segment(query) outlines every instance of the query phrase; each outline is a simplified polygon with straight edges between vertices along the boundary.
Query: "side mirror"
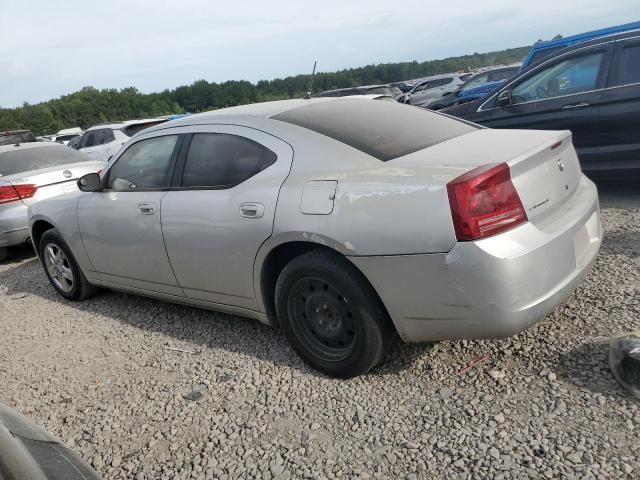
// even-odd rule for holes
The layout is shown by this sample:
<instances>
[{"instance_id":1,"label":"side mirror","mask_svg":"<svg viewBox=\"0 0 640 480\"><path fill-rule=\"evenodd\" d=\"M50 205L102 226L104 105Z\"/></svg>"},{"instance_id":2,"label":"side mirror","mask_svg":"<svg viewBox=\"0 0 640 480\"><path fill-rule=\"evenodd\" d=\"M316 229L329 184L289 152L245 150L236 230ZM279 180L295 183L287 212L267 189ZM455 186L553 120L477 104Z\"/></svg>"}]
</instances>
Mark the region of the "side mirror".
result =
<instances>
[{"instance_id":1,"label":"side mirror","mask_svg":"<svg viewBox=\"0 0 640 480\"><path fill-rule=\"evenodd\" d=\"M80 191L87 192L93 192L102 191L101 182L99 174L95 173L90 173L81 177L77 182L78 187Z\"/></svg>"},{"instance_id":2,"label":"side mirror","mask_svg":"<svg viewBox=\"0 0 640 480\"><path fill-rule=\"evenodd\" d=\"M512 100L511 91L509 90L503 90L497 97L496 102L496 106L500 108L508 106L512 104Z\"/></svg>"}]
</instances>

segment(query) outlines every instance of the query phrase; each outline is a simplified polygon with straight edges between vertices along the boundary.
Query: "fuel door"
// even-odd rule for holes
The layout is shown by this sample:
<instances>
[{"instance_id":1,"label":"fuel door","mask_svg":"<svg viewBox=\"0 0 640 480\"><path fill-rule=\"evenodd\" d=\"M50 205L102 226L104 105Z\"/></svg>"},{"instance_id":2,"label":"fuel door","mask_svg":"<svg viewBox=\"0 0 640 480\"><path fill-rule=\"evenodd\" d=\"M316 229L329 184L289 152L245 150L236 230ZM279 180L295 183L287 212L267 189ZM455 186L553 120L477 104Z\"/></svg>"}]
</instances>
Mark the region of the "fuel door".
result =
<instances>
[{"instance_id":1,"label":"fuel door","mask_svg":"<svg viewBox=\"0 0 640 480\"><path fill-rule=\"evenodd\" d=\"M328 215L332 213L334 207L334 203L337 185L338 181L328 180L320 180L318 181L311 181L304 185L301 202L301 213L311 215Z\"/></svg>"}]
</instances>

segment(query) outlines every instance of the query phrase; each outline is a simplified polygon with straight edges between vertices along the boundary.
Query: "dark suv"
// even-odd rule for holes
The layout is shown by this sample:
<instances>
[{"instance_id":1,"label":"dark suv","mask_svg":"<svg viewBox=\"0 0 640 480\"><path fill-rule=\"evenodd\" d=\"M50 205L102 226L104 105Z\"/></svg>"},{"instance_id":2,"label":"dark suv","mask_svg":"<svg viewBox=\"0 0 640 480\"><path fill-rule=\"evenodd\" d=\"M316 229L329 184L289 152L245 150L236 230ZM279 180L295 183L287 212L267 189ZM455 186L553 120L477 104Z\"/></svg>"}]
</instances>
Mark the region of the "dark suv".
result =
<instances>
[{"instance_id":1,"label":"dark suv","mask_svg":"<svg viewBox=\"0 0 640 480\"><path fill-rule=\"evenodd\" d=\"M617 172L640 168L640 29L630 32L599 38L560 50L522 71L493 93L479 100L442 110L442 112L494 128L506 128L556 130L571 130L583 170L593 172L598 171Z\"/></svg>"}]
</instances>

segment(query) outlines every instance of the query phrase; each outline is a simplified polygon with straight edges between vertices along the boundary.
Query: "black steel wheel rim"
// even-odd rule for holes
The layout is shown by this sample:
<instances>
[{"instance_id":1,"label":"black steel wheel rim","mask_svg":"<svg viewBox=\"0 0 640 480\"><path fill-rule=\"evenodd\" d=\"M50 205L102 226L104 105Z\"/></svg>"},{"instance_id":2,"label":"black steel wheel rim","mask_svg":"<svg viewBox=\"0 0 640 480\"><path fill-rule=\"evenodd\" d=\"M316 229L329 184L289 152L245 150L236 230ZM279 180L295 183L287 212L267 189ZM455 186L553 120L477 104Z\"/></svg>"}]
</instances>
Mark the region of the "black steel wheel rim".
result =
<instances>
[{"instance_id":1,"label":"black steel wheel rim","mask_svg":"<svg viewBox=\"0 0 640 480\"><path fill-rule=\"evenodd\" d=\"M315 356L323 360L337 362L345 359L351 354L355 347L357 334L356 323L356 313L346 297L335 287L330 283L322 279L313 277L308 277L296 281L290 291L288 299L288 311L292 320L291 325L293 331L302 344Z\"/></svg>"}]
</instances>

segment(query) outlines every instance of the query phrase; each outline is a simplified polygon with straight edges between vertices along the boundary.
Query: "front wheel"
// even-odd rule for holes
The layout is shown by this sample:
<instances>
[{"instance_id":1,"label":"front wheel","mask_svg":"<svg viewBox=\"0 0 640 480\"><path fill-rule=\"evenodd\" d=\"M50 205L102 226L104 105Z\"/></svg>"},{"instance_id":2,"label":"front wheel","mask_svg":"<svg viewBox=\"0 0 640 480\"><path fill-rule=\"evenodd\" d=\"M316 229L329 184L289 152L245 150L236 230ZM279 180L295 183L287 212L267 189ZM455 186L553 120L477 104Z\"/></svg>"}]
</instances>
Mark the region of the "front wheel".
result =
<instances>
[{"instance_id":1,"label":"front wheel","mask_svg":"<svg viewBox=\"0 0 640 480\"><path fill-rule=\"evenodd\" d=\"M292 260L281 272L276 285L276 311L280 325L291 344L300 356L315 369L335 377L353 377L367 372L381 361L393 337L394 330L385 308L363 275L347 260L335 253L322 250L314 250Z\"/></svg>"},{"instance_id":2,"label":"front wheel","mask_svg":"<svg viewBox=\"0 0 640 480\"><path fill-rule=\"evenodd\" d=\"M50 229L43 234L39 246L39 256L47 276L51 284L60 295L68 300L77 301L83 300L93 295L97 292L97 288L91 285L87 280L76 261L68 246L62 237L56 229Z\"/></svg>"}]
</instances>

